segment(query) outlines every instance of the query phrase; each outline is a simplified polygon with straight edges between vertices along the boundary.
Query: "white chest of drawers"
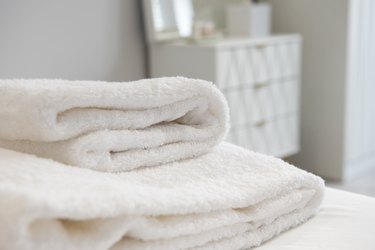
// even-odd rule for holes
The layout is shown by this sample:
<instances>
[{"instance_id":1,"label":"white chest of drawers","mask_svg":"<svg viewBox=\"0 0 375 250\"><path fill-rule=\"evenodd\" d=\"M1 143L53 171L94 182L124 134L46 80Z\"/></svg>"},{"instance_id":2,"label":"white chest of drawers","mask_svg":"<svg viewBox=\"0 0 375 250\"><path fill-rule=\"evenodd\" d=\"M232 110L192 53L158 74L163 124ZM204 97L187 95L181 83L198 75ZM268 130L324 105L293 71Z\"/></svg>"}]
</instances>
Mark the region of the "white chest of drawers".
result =
<instances>
[{"instance_id":1,"label":"white chest of drawers","mask_svg":"<svg viewBox=\"0 0 375 250\"><path fill-rule=\"evenodd\" d=\"M301 39L299 35L285 35L263 38L210 41L193 44L181 42L150 45L150 69L152 77L169 76L183 76L203 79L211 81L219 87L227 98L230 107L231 121L231 128L227 140L235 144L260 152L280 157L284 157L299 152L299 95L300 73L300 55Z\"/></svg>"}]
</instances>

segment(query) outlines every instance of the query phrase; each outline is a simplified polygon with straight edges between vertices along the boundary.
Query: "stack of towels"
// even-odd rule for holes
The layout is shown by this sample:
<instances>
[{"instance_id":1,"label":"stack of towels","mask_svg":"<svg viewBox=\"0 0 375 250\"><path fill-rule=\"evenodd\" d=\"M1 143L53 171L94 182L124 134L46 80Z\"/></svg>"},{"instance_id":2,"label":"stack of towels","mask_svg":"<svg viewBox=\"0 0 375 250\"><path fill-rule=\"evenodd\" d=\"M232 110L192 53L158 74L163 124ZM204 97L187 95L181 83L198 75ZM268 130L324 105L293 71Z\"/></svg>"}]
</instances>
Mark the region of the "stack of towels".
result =
<instances>
[{"instance_id":1,"label":"stack of towels","mask_svg":"<svg viewBox=\"0 0 375 250\"><path fill-rule=\"evenodd\" d=\"M317 211L323 195L324 185L320 178L297 168L279 159L246 150L237 146L222 142L228 128L228 108L223 96L213 84L204 81L178 77L140 80L135 82L117 83L53 80L0 80L0 249L114 249L242 249L256 246L280 233L305 221Z\"/></svg>"}]
</instances>

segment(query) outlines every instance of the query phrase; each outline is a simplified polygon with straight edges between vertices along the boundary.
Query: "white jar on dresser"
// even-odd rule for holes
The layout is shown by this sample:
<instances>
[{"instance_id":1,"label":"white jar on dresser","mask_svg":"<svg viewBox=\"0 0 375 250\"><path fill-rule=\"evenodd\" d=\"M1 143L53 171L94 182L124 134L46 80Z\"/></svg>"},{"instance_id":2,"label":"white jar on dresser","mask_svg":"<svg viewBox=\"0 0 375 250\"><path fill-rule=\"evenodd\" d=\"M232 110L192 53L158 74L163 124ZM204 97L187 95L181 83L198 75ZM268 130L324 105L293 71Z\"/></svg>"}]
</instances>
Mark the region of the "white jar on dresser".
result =
<instances>
[{"instance_id":1,"label":"white jar on dresser","mask_svg":"<svg viewBox=\"0 0 375 250\"><path fill-rule=\"evenodd\" d=\"M203 79L211 81L219 87L227 98L230 107L231 121L231 128L227 140L238 145L260 152L280 157L289 156L299 151L299 96L300 74L300 57L301 37L297 35L283 35L260 38L222 39L194 43L182 42L154 43L150 44L150 69L151 77L170 76L183 76Z\"/></svg>"}]
</instances>

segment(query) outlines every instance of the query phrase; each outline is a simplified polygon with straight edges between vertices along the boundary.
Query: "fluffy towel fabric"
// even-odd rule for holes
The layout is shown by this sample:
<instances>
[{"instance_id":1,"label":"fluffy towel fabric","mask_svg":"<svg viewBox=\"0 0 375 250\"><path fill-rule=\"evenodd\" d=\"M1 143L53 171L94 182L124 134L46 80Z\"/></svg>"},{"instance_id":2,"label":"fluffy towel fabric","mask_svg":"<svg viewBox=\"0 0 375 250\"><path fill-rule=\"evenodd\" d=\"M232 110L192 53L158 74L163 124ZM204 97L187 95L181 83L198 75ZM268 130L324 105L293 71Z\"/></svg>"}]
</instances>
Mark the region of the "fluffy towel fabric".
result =
<instances>
[{"instance_id":1,"label":"fluffy towel fabric","mask_svg":"<svg viewBox=\"0 0 375 250\"><path fill-rule=\"evenodd\" d=\"M52 159L68 164L103 171L122 171L144 166L152 166L200 155L207 152L223 138L227 129L228 112L225 99L218 89L209 82L178 77L170 77L121 83L117 82L68 81L62 80L0 80L0 147L33 154Z\"/></svg>"},{"instance_id":2,"label":"fluffy towel fabric","mask_svg":"<svg viewBox=\"0 0 375 250\"><path fill-rule=\"evenodd\" d=\"M56 162L21 153L0 149L0 249L87 249L91 250L116 249L174 249L241 249L259 245L262 242L304 221L315 213L323 195L323 181L318 177L290 165L282 160L248 151L239 147L223 143L211 152L200 157L154 167L144 168L122 173L102 173L86 169L70 167Z\"/></svg>"}]
</instances>

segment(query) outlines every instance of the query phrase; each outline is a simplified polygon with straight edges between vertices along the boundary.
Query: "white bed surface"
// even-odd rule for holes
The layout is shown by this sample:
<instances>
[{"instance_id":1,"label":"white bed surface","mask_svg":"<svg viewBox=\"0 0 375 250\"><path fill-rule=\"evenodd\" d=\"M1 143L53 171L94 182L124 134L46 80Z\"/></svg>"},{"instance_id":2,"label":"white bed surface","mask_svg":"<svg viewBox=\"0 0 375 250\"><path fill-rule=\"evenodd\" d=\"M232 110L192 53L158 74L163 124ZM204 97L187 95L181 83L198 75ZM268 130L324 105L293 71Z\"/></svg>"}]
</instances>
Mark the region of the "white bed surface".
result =
<instances>
[{"instance_id":1,"label":"white bed surface","mask_svg":"<svg viewBox=\"0 0 375 250\"><path fill-rule=\"evenodd\" d=\"M365 196L335 189L330 188L326 188L325 198L318 214L304 224L282 234L259 247L255 250L313 250L317 249L322 250L375 250L375 198Z\"/></svg>"}]
</instances>

